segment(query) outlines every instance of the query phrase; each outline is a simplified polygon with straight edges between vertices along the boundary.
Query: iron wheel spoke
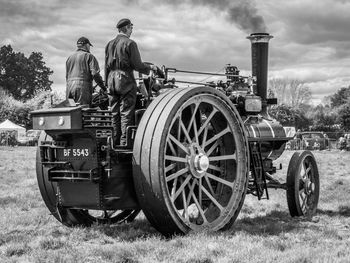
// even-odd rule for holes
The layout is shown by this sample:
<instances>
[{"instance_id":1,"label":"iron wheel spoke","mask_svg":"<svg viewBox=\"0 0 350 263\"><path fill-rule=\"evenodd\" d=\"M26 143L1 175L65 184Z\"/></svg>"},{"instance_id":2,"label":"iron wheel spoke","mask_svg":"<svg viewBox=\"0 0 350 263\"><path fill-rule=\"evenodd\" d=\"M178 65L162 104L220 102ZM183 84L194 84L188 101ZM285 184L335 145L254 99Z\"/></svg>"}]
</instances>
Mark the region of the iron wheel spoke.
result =
<instances>
[{"instance_id":1,"label":"iron wheel spoke","mask_svg":"<svg viewBox=\"0 0 350 263\"><path fill-rule=\"evenodd\" d=\"M185 219L189 219L188 209L188 205L187 204L185 192L183 190L182 195L182 199L184 208L183 211L182 216L186 217L185 218Z\"/></svg>"},{"instance_id":2,"label":"iron wheel spoke","mask_svg":"<svg viewBox=\"0 0 350 263\"><path fill-rule=\"evenodd\" d=\"M199 107L199 103L200 105L199 101L198 103L195 103L195 107L192 113L192 116L188 126L187 131L189 131L193 122L195 119L195 115Z\"/></svg>"},{"instance_id":3,"label":"iron wheel spoke","mask_svg":"<svg viewBox=\"0 0 350 263\"><path fill-rule=\"evenodd\" d=\"M191 176L188 176L180 186L177 191L176 191L174 195L170 196L172 197L172 201L175 202L175 201L179 195L184 189L185 187L189 182L191 178Z\"/></svg>"},{"instance_id":4,"label":"iron wheel spoke","mask_svg":"<svg viewBox=\"0 0 350 263\"><path fill-rule=\"evenodd\" d=\"M180 125L183 132L185 136L189 143L193 142L192 141L188 132L187 131L187 130L185 126L181 119L180 120Z\"/></svg>"},{"instance_id":5,"label":"iron wheel spoke","mask_svg":"<svg viewBox=\"0 0 350 263\"><path fill-rule=\"evenodd\" d=\"M196 114L200 104L198 101L195 105L195 107L192 113L192 115L191 119L187 128L187 131L189 134L192 124L195 132L196 138L197 139L196 141L198 144L197 128L195 118Z\"/></svg>"},{"instance_id":6,"label":"iron wheel spoke","mask_svg":"<svg viewBox=\"0 0 350 263\"><path fill-rule=\"evenodd\" d=\"M171 151L172 155L177 156L177 152L174 147L172 141L171 143L171 139L170 141L168 138L167 143Z\"/></svg>"},{"instance_id":7,"label":"iron wheel spoke","mask_svg":"<svg viewBox=\"0 0 350 263\"><path fill-rule=\"evenodd\" d=\"M227 155L217 156L209 157L209 161L219 161L226 160L235 159L235 154L231 154L233 155Z\"/></svg>"},{"instance_id":8,"label":"iron wheel spoke","mask_svg":"<svg viewBox=\"0 0 350 263\"><path fill-rule=\"evenodd\" d=\"M221 168L213 165L209 165L209 169L215 170L216 171L221 172Z\"/></svg>"},{"instance_id":9,"label":"iron wheel spoke","mask_svg":"<svg viewBox=\"0 0 350 263\"><path fill-rule=\"evenodd\" d=\"M199 212L201 215L204 222L205 223L207 224L208 222L206 218L205 214L196 197L193 192L192 194L192 198L194 201L196 205L198 210L199 210Z\"/></svg>"},{"instance_id":10,"label":"iron wheel spoke","mask_svg":"<svg viewBox=\"0 0 350 263\"><path fill-rule=\"evenodd\" d=\"M303 181L305 181L306 177L306 170L305 163L303 162L301 167L300 176Z\"/></svg>"},{"instance_id":11,"label":"iron wheel spoke","mask_svg":"<svg viewBox=\"0 0 350 263\"><path fill-rule=\"evenodd\" d=\"M216 141L210 148L206 153L207 156L210 156L213 151L219 146L219 141Z\"/></svg>"},{"instance_id":12,"label":"iron wheel spoke","mask_svg":"<svg viewBox=\"0 0 350 263\"><path fill-rule=\"evenodd\" d=\"M212 202L219 208L221 212L224 210L224 207L222 206L221 205L214 197L215 196L213 196L204 188L203 187L203 191Z\"/></svg>"},{"instance_id":13,"label":"iron wheel spoke","mask_svg":"<svg viewBox=\"0 0 350 263\"><path fill-rule=\"evenodd\" d=\"M192 197L193 191L194 193L194 188L197 182L196 183L196 179L194 179L192 184L189 188L190 192L188 194L188 198L186 198L186 204L188 208L189 205Z\"/></svg>"},{"instance_id":14,"label":"iron wheel spoke","mask_svg":"<svg viewBox=\"0 0 350 263\"><path fill-rule=\"evenodd\" d=\"M199 139L198 135L197 124L195 120L193 124L194 135L195 143L196 141L199 145Z\"/></svg>"},{"instance_id":15,"label":"iron wheel spoke","mask_svg":"<svg viewBox=\"0 0 350 263\"><path fill-rule=\"evenodd\" d=\"M213 195L214 197L215 193L210 182L209 178L206 176L204 176L205 179L209 188L211 195Z\"/></svg>"},{"instance_id":16,"label":"iron wheel spoke","mask_svg":"<svg viewBox=\"0 0 350 263\"><path fill-rule=\"evenodd\" d=\"M309 177L310 171L312 170L311 167L308 167L305 172L306 177Z\"/></svg>"},{"instance_id":17,"label":"iron wheel spoke","mask_svg":"<svg viewBox=\"0 0 350 263\"><path fill-rule=\"evenodd\" d=\"M216 141L221 137L227 133L230 132L230 128L228 127L226 127L226 128L217 134L207 141L205 142L204 147L210 144L215 141Z\"/></svg>"},{"instance_id":18,"label":"iron wheel spoke","mask_svg":"<svg viewBox=\"0 0 350 263\"><path fill-rule=\"evenodd\" d=\"M206 120L201 126L198 132L198 136L202 133L205 128L206 128L213 117L218 111L215 107L213 110L207 118Z\"/></svg>"},{"instance_id":19,"label":"iron wheel spoke","mask_svg":"<svg viewBox=\"0 0 350 263\"><path fill-rule=\"evenodd\" d=\"M169 139L172 141L181 149L187 154L189 155L189 151L188 150L180 141L170 134L169 135Z\"/></svg>"},{"instance_id":20,"label":"iron wheel spoke","mask_svg":"<svg viewBox=\"0 0 350 263\"><path fill-rule=\"evenodd\" d=\"M207 172L205 176L209 177L209 178L214 180L222 184L229 186L231 188L233 188L233 182L230 182L219 177L214 175Z\"/></svg>"},{"instance_id":21,"label":"iron wheel spoke","mask_svg":"<svg viewBox=\"0 0 350 263\"><path fill-rule=\"evenodd\" d=\"M167 176L166 177L166 182L168 182L176 178L177 178L182 175L188 172L188 168L186 167L174 173Z\"/></svg>"},{"instance_id":22,"label":"iron wheel spoke","mask_svg":"<svg viewBox=\"0 0 350 263\"><path fill-rule=\"evenodd\" d=\"M186 163L187 162L186 158L180 157L175 156L165 155L165 159L168 160L176 162Z\"/></svg>"},{"instance_id":23,"label":"iron wheel spoke","mask_svg":"<svg viewBox=\"0 0 350 263\"><path fill-rule=\"evenodd\" d=\"M204 130L204 133L202 141L202 147L201 145L202 149L204 149L208 133L208 128L207 126Z\"/></svg>"},{"instance_id":24,"label":"iron wheel spoke","mask_svg":"<svg viewBox=\"0 0 350 263\"><path fill-rule=\"evenodd\" d=\"M306 193L304 197L301 196L302 203L301 207L304 212L306 209L306 205L307 199L308 199Z\"/></svg>"},{"instance_id":25,"label":"iron wheel spoke","mask_svg":"<svg viewBox=\"0 0 350 263\"><path fill-rule=\"evenodd\" d=\"M179 177L175 178L175 179L172 185L171 191L171 195L172 197L175 193L178 179L178 178Z\"/></svg>"},{"instance_id":26,"label":"iron wheel spoke","mask_svg":"<svg viewBox=\"0 0 350 263\"><path fill-rule=\"evenodd\" d=\"M176 168L177 164L175 163L173 163L169 165L165 168L165 174L169 172L171 170L175 168Z\"/></svg>"},{"instance_id":27,"label":"iron wheel spoke","mask_svg":"<svg viewBox=\"0 0 350 263\"><path fill-rule=\"evenodd\" d=\"M202 178L199 178L198 187L198 197L200 206L202 207Z\"/></svg>"}]
</instances>

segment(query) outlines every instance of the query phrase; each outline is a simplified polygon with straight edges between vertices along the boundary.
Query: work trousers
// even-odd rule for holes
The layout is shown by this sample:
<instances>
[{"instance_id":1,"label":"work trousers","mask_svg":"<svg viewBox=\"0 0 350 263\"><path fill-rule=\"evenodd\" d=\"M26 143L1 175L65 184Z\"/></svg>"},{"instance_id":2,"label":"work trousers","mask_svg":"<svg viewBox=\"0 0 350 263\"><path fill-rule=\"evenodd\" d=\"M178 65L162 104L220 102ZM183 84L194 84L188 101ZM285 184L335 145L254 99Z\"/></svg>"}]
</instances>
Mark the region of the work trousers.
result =
<instances>
[{"instance_id":1,"label":"work trousers","mask_svg":"<svg viewBox=\"0 0 350 263\"><path fill-rule=\"evenodd\" d=\"M66 90L66 97L68 98L72 98L75 102L80 104L81 105L91 105L93 89L92 85L92 81L80 80L69 80L67 81Z\"/></svg>"},{"instance_id":2,"label":"work trousers","mask_svg":"<svg viewBox=\"0 0 350 263\"><path fill-rule=\"evenodd\" d=\"M109 104L111 108L113 118L114 140L115 144L126 145L127 143L127 127L135 124L135 115L136 93L136 89L130 89L126 94L120 95L109 96Z\"/></svg>"}]
</instances>

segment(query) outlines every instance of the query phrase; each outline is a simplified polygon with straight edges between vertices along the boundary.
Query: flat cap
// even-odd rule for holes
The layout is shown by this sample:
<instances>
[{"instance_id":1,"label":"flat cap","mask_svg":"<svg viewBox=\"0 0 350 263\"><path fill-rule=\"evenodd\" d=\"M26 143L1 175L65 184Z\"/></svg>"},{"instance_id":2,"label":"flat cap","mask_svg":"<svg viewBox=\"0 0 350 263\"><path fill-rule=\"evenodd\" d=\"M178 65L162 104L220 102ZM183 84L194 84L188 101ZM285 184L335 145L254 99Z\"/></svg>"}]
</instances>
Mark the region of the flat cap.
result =
<instances>
[{"instance_id":1,"label":"flat cap","mask_svg":"<svg viewBox=\"0 0 350 263\"><path fill-rule=\"evenodd\" d=\"M84 37L80 37L77 42L77 45L81 45L90 44L88 45L93 46L90 42L88 38Z\"/></svg>"},{"instance_id":2,"label":"flat cap","mask_svg":"<svg viewBox=\"0 0 350 263\"><path fill-rule=\"evenodd\" d=\"M125 26L129 25L133 25L130 20L131 19L124 18L120 20L119 20L116 26L118 29L119 29Z\"/></svg>"}]
</instances>

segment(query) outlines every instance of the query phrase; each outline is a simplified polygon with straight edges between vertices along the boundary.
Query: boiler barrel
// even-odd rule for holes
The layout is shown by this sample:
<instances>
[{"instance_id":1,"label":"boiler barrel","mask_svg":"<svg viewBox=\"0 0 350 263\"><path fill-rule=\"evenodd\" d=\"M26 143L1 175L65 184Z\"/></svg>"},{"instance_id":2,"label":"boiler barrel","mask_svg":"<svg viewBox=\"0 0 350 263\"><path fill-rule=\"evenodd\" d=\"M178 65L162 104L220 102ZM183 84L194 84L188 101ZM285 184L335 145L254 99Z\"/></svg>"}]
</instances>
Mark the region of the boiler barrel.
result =
<instances>
[{"instance_id":1,"label":"boiler barrel","mask_svg":"<svg viewBox=\"0 0 350 263\"><path fill-rule=\"evenodd\" d=\"M282 125L277 121L268 119L261 117L257 118L250 118L245 121L245 126L247 131L248 137L248 142L256 142L261 144L261 150L263 158L268 158L274 160L281 156L285 148L285 144L290 138L286 137L285 131Z\"/></svg>"}]
</instances>

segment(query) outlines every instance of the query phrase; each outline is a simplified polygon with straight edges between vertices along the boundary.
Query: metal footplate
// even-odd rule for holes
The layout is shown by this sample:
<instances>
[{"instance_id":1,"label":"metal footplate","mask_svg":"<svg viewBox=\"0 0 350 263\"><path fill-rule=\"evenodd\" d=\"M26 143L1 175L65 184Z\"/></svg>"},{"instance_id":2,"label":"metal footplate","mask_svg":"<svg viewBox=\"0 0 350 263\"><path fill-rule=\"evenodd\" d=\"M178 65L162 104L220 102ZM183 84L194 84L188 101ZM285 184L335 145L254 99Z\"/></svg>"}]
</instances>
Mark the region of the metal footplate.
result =
<instances>
[{"instance_id":1,"label":"metal footplate","mask_svg":"<svg viewBox=\"0 0 350 263\"><path fill-rule=\"evenodd\" d=\"M76 171L68 169L64 169L60 170L56 168L58 167L54 167L48 171L49 182L50 181L57 181L55 182L62 181L84 181L95 182L99 182L101 178L99 177L97 172L98 170L97 168L87 171Z\"/></svg>"}]
</instances>

